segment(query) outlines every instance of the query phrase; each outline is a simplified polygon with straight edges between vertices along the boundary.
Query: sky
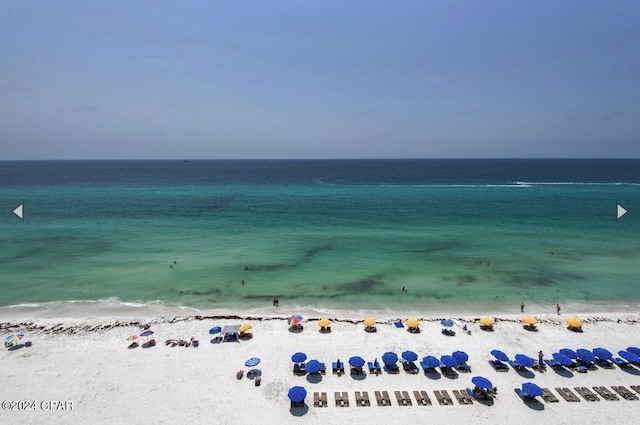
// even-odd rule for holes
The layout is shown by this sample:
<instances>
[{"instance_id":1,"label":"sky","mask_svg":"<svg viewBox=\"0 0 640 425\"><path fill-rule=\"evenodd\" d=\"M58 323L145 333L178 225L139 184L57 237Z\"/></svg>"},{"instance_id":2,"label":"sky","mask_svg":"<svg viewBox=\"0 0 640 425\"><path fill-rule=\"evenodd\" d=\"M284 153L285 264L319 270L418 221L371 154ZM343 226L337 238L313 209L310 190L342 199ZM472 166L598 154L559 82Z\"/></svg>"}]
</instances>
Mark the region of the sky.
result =
<instances>
[{"instance_id":1,"label":"sky","mask_svg":"<svg viewBox=\"0 0 640 425\"><path fill-rule=\"evenodd\" d=\"M640 157L640 1L492 1L414 0L310 1L111 1L107 2L0 0L0 159L124 159L359 158Z\"/></svg>"}]
</instances>

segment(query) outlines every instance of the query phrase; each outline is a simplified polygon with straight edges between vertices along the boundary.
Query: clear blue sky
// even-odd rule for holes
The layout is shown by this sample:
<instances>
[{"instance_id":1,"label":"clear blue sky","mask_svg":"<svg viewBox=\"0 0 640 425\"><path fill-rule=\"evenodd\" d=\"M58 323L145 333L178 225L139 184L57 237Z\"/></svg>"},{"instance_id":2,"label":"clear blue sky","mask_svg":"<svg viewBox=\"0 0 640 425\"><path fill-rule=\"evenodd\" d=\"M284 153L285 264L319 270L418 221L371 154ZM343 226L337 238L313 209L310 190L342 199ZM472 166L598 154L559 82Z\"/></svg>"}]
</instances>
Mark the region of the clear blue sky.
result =
<instances>
[{"instance_id":1,"label":"clear blue sky","mask_svg":"<svg viewBox=\"0 0 640 425\"><path fill-rule=\"evenodd\" d=\"M112 1L0 1L0 159L187 158L586 157L640 157L640 1L371 1Z\"/></svg>"}]
</instances>

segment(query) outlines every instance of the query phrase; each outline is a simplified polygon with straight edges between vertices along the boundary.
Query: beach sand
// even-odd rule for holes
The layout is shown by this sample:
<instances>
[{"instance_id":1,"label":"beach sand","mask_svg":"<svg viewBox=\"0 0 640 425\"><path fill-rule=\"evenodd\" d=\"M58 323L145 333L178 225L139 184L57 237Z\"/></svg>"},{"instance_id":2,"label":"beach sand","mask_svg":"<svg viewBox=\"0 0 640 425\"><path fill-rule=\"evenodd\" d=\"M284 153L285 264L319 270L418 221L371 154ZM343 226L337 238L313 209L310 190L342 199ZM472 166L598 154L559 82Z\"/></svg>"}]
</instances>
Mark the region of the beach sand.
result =
<instances>
[{"instance_id":1,"label":"beach sand","mask_svg":"<svg viewBox=\"0 0 640 425\"><path fill-rule=\"evenodd\" d=\"M585 321L583 333L570 332L565 325L566 315L536 315L540 321L537 333L524 330L519 315L500 315L493 332L480 331L477 321L480 316L452 317L461 325L466 323L472 332L468 336L456 325L457 336L448 337L441 334L440 317L421 317L421 333L413 334L392 324L396 316L378 317L377 333L364 333L363 317L332 317L332 333L320 334L315 320L321 317L305 318L303 332L289 332L285 315L244 318L209 318L186 316L168 318L22 319L0 323L0 333L4 336L23 330L33 345L14 350L0 349L0 400L35 401L36 411L0 411L0 422L25 424L118 423L317 424L354 423L361 424L418 423L531 424L633 423L640 412L640 401L609 401L568 403L557 394L555 387L640 386L640 369L600 369L586 373L529 372L523 376L512 369L505 373L495 372L488 363L491 349L500 349L512 358L519 352L535 358L540 349L548 358L560 348L603 347L615 353L628 347L640 345L640 315L620 313L579 315ZM441 356L460 349L468 353L472 373L461 373L454 379L439 376L411 375L402 371L398 374L367 375L361 380L348 375L332 375L331 362L339 358L344 362L356 354L371 362L387 351L400 352L411 349L421 357L428 355ZM450 390L472 387L471 376L486 376L498 389L498 396L491 407L474 401L472 405L459 405ZM320 379L293 375L290 356L299 350L327 365L327 374ZM252 323L252 339L211 344L210 327L244 323ZM560 402L525 404L513 390L529 381L552 390ZM150 323L157 343L156 347L127 349L127 336L141 333L141 323ZM305 387L308 393L305 408L291 410L287 390L296 384ZM261 386L257 386L246 375L245 360L260 357ZM189 339L192 335L200 340L200 347L165 347L164 340L172 338ZM442 406L437 403L433 391L445 389L454 400L454 405ZM374 395L375 390L388 391L392 399L390 407L377 406ZM413 395L413 390L426 390L433 406L418 406ZM393 394L397 390L410 392L413 406L399 406ZM354 391L368 391L371 407L356 407ZM328 407L313 407L314 391L327 392ZM348 393L350 407L335 407L335 391ZM53 411L51 401L72 402L72 409ZM242 368L245 372L243 379L236 379L236 372Z\"/></svg>"}]
</instances>

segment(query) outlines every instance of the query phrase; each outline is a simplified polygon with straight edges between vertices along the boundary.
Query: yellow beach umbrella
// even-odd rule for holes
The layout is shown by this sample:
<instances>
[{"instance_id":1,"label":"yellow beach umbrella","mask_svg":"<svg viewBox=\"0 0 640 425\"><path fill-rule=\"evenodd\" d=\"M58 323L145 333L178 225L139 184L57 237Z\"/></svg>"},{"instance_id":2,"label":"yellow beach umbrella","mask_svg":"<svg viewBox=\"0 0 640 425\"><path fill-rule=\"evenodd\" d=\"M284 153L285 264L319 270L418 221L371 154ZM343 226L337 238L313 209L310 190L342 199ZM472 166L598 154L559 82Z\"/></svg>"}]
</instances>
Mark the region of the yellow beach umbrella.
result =
<instances>
[{"instance_id":1,"label":"yellow beach umbrella","mask_svg":"<svg viewBox=\"0 0 640 425\"><path fill-rule=\"evenodd\" d=\"M487 317L482 317L479 321L481 325L488 326L490 326L494 324L494 319Z\"/></svg>"},{"instance_id":2,"label":"yellow beach umbrella","mask_svg":"<svg viewBox=\"0 0 640 425\"><path fill-rule=\"evenodd\" d=\"M318 321L318 325L321 327L326 327L330 325L331 323L331 321L330 320L326 318L323 318Z\"/></svg>"},{"instance_id":3,"label":"yellow beach umbrella","mask_svg":"<svg viewBox=\"0 0 640 425\"><path fill-rule=\"evenodd\" d=\"M239 332L242 333L243 333L249 330L250 329L252 329L252 325L249 323L243 323L238 329Z\"/></svg>"},{"instance_id":4,"label":"yellow beach umbrella","mask_svg":"<svg viewBox=\"0 0 640 425\"><path fill-rule=\"evenodd\" d=\"M537 319L535 317L527 316L525 317L523 317L522 321L527 324L532 325L534 325L538 323Z\"/></svg>"},{"instance_id":5,"label":"yellow beach umbrella","mask_svg":"<svg viewBox=\"0 0 640 425\"><path fill-rule=\"evenodd\" d=\"M566 322L570 327L575 328L580 328L583 326L583 322L580 320L574 317L569 317L571 318L566 319Z\"/></svg>"},{"instance_id":6,"label":"yellow beach umbrella","mask_svg":"<svg viewBox=\"0 0 640 425\"><path fill-rule=\"evenodd\" d=\"M413 318L412 318L410 319L409 319L405 322L406 326L410 327L411 328L416 328L419 326L419 322L417 319Z\"/></svg>"},{"instance_id":7,"label":"yellow beach umbrella","mask_svg":"<svg viewBox=\"0 0 640 425\"><path fill-rule=\"evenodd\" d=\"M365 319L364 322L363 322L365 326L374 326L376 323L376 319L372 318L369 318Z\"/></svg>"}]
</instances>

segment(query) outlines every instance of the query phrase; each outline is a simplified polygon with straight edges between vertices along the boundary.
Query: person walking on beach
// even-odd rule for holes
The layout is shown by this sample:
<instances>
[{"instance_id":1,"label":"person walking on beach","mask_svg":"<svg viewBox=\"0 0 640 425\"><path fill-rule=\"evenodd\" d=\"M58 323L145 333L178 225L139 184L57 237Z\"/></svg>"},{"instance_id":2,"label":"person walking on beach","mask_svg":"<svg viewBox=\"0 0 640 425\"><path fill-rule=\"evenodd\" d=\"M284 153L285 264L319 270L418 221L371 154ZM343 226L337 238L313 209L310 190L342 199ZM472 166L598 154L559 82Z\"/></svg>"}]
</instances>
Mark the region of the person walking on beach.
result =
<instances>
[{"instance_id":1,"label":"person walking on beach","mask_svg":"<svg viewBox=\"0 0 640 425\"><path fill-rule=\"evenodd\" d=\"M522 301L520 305L521 311L522 312L524 312L524 309L525 305Z\"/></svg>"},{"instance_id":2,"label":"person walking on beach","mask_svg":"<svg viewBox=\"0 0 640 425\"><path fill-rule=\"evenodd\" d=\"M556 304L556 310L558 315L560 315L561 308L559 304Z\"/></svg>"}]
</instances>

